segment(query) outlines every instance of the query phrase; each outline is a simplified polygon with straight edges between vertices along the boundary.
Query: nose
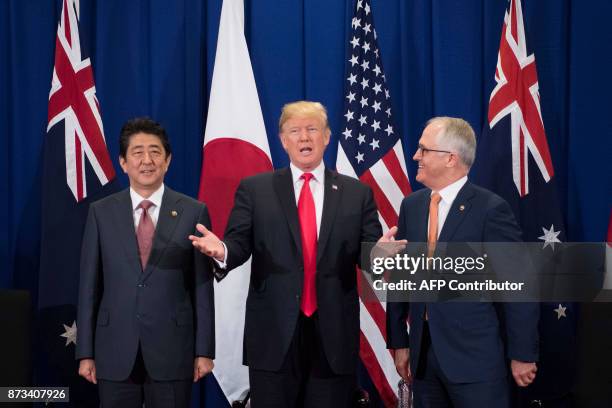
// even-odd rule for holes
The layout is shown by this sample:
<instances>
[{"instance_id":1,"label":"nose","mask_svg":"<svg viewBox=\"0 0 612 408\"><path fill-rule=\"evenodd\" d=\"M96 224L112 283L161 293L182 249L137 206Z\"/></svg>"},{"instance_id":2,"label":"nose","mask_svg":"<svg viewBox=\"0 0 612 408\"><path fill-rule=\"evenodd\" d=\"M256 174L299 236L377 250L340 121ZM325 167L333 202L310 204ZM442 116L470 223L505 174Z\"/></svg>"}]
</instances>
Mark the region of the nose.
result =
<instances>
[{"instance_id":1,"label":"nose","mask_svg":"<svg viewBox=\"0 0 612 408\"><path fill-rule=\"evenodd\" d=\"M413 156L413 160L415 161L419 161L421 159L422 155L421 149L419 148L418 147Z\"/></svg>"},{"instance_id":2,"label":"nose","mask_svg":"<svg viewBox=\"0 0 612 408\"><path fill-rule=\"evenodd\" d=\"M144 154L143 159L143 163L150 163L154 160L152 160L152 156L149 152L145 151Z\"/></svg>"}]
</instances>

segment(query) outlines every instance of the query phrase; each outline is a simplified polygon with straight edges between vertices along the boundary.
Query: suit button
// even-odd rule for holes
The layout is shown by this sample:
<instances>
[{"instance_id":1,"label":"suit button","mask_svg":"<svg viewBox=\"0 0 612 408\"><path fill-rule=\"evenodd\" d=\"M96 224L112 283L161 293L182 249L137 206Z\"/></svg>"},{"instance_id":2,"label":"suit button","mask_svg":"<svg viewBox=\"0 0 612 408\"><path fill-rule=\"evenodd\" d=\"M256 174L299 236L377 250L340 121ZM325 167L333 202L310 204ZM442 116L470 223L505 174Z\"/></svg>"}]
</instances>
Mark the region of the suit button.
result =
<instances>
[{"instance_id":1,"label":"suit button","mask_svg":"<svg viewBox=\"0 0 612 408\"><path fill-rule=\"evenodd\" d=\"M136 318L139 319L141 318L141 315L140 314L136 314Z\"/></svg>"}]
</instances>

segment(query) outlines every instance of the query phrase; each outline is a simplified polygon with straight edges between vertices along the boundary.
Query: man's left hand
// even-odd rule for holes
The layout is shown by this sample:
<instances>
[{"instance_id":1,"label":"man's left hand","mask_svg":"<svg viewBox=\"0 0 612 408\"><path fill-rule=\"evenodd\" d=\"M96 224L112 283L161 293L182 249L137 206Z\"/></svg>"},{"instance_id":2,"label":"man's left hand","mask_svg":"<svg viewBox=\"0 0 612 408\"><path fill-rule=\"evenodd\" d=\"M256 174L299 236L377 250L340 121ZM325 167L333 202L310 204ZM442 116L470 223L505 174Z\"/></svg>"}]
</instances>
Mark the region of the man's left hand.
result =
<instances>
[{"instance_id":1,"label":"man's left hand","mask_svg":"<svg viewBox=\"0 0 612 408\"><path fill-rule=\"evenodd\" d=\"M214 366L213 360L205 357L196 357L194 361L194 372L193 381L194 383L198 381L203 377L212 371Z\"/></svg>"},{"instance_id":2,"label":"man's left hand","mask_svg":"<svg viewBox=\"0 0 612 408\"><path fill-rule=\"evenodd\" d=\"M519 387L525 387L531 384L534 380L536 376L537 367L535 362L524 362L516 360L511 360L511 371L514 379L516 383Z\"/></svg>"}]
</instances>

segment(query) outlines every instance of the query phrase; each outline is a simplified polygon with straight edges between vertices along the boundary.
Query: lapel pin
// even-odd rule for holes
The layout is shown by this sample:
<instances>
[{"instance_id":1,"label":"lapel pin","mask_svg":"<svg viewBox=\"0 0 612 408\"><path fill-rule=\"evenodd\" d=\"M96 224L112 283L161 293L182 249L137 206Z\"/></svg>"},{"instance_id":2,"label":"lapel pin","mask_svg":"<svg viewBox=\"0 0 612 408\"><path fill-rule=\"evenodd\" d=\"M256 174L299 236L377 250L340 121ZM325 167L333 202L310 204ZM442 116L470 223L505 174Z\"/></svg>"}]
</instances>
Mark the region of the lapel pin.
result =
<instances>
[{"instance_id":1,"label":"lapel pin","mask_svg":"<svg viewBox=\"0 0 612 408\"><path fill-rule=\"evenodd\" d=\"M173 217L177 217L178 213L177 211L173 210L171 212L171 216Z\"/></svg>"},{"instance_id":2,"label":"lapel pin","mask_svg":"<svg viewBox=\"0 0 612 408\"><path fill-rule=\"evenodd\" d=\"M459 209L460 211L464 211L465 210L465 206L463 204L459 206Z\"/></svg>"},{"instance_id":3,"label":"lapel pin","mask_svg":"<svg viewBox=\"0 0 612 408\"><path fill-rule=\"evenodd\" d=\"M338 190L338 186L336 184L332 184L332 189L334 190Z\"/></svg>"}]
</instances>

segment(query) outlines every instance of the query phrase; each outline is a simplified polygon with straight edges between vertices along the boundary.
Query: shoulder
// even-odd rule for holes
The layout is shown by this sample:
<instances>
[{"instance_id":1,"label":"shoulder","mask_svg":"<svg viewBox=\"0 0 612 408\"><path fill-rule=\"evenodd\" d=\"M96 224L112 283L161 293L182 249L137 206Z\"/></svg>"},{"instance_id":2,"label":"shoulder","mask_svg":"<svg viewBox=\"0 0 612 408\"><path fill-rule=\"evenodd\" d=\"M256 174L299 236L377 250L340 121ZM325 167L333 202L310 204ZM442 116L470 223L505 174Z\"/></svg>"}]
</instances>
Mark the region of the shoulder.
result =
<instances>
[{"instance_id":1,"label":"shoulder","mask_svg":"<svg viewBox=\"0 0 612 408\"><path fill-rule=\"evenodd\" d=\"M164 199L170 200L172 202L179 202L183 205L196 208L206 207L205 203L201 202L194 198L182 193L176 191L171 189L166 186L165 188L166 190L164 193Z\"/></svg>"},{"instance_id":2,"label":"shoulder","mask_svg":"<svg viewBox=\"0 0 612 408\"><path fill-rule=\"evenodd\" d=\"M90 205L90 209L98 210L102 210L111 206L113 206L120 202L124 200L130 200L129 189L125 189L118 192L111 194L93 202Z\"/></svg>"},{"instance_id":3,"label":"shoulder","mask_svg":"<svg viewBox=\"0 0 612 408\"><path fill-rule=\"evenodd\" d=\"M339 185L346 190L351 191L357 193L366 194L371 191L371 188L366 184L356 178L339 173L333 170L326 169L326 177L329 177L331 182Z\"/></svg>"},{"instance_id":4,"label":"shoulder","mask_svg":"<svg viewBox=\"0 0 612 408\"><path fill-rule=\"evenodd\" d=\"M406 196L402 201L402 206L410 206L419 203L423 200L429 199L429 197L431 194L431 190L427 188L422 188L411 193Z\"/></svg>"},{"instance_id":5,"label":"shoulder","mask_svg":"<svg viewBox=\"0 0 612 408\"><path fill-rule=\"evenodd\" d=\"M245 177L240 181L240 185L248 187L249 186L255 186L263 184L271 183L274 177L279 175L283 175L289 169L279 169L281 170L271 171L256 174L251 176Z\"/></svg>"},{"instance_id":6,"label":"shoulder","mask_svg":"<svg viewBox=\"0 0 612 408\"><path fill-rule=\"evenodd\" d=\"M483 209L488 210L502 208L509 208L507 201L495 193L487 189L472 183L468 182L465 187L468 191L466 192L470 194L474 197L474 202L480 205Z\"/></svg>"}]
</instances>

